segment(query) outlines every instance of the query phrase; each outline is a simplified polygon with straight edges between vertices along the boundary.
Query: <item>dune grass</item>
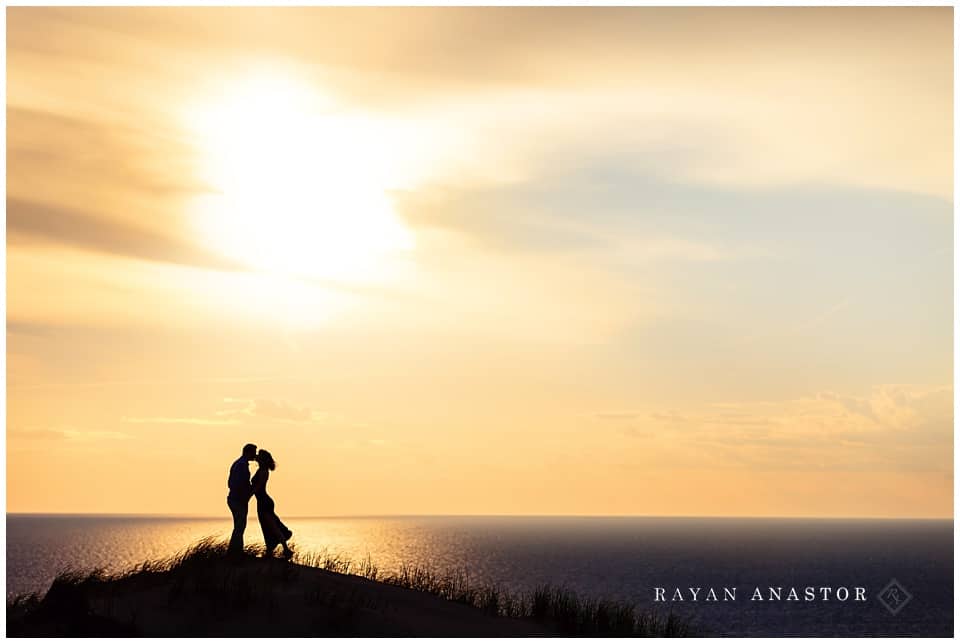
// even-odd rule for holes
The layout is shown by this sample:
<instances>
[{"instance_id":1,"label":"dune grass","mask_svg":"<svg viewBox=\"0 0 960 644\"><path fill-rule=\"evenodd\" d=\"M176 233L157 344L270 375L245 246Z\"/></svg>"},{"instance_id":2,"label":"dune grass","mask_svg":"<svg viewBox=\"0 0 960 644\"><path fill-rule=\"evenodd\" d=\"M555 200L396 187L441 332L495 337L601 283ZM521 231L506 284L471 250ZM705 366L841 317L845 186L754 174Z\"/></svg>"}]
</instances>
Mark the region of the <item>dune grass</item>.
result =
<instances>
[{"instance_id":1,"label":"dune grass","mask_svg":"<svg viewBox=\"0 0 960 644\"><path fill-rule=\"evenodd\" d=\"M45 595L33 594L21 595L7 603L8 630L11 635L20 627L55 615L69 634L115 633L122 636L124 628L136 629L135 621L126 627L105 622L94 614L112 614L110 604L117 595L100 593L96 612L91 605L86 591L112 584L120 594L141 580L162 578L168 585L168 605L200 596L210 602L208 610L215 615L254 609L271 612L277 608L271 594L277 584L289 581L298 574L298 567L281 564L257 571L255 578L241 566L225 566L227 543L213 538L207 538L169 558L144 562L122 572L66 570L58 575ZM632 605L619 601L584 598L569 590L551 585L539 586L531 593L512 593L498 586L475 584L464 569L444 575L419 566L402 566L399 571L383 572L368 558L358 562L326 551L295 553L293 563L345 575L353 575L377 582L422 592L450 601L476 607L488 615L532 620L545 625L558 634L581 636L686 636L694 634L688 621L671 614L664 616L638 612ZM318 590L314 596L304 595L307 603L325 603L327 609L334 600L340 610L349 611L355 598L329 598ZM251 559L261 553L254 546L248 546L244 554Z\"/></svg>"},{"instance_id":2,"label":"dune grass","mask_svg":"<svg viewBox=\"0 0 960 644\"><path fill-rule=\"evenodd\" d=\"M540 585L531 593L511 593L499 586L477 585L470 582L466 569L460 569L448 574L439 574L420 566L402 566L399 572L382 574L369 558L356 562L342 556L322 551L303 555L297 554L294 560L305 565L343 574L352 574L376 581L428 593L449 600L477 607L489 614L507 617L531 619L556 626L563 634L589 636L692 636L690 622L672 614L662 616L638 612L632 605L619 601L583 598L572 591L553 585Z\"/></svg>"}]
</instances>

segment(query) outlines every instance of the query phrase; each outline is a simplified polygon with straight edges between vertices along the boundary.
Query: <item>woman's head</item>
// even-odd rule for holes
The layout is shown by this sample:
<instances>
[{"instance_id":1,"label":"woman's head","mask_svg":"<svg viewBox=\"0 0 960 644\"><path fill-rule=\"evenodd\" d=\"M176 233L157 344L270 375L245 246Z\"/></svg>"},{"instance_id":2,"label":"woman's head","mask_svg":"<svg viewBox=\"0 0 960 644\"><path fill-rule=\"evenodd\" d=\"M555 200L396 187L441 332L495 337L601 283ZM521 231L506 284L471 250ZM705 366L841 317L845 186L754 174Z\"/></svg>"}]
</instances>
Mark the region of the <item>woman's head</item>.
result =
<instances>
[{"instance_id":1,"label":"woman's head","mask_svg":"<svg viewBox=\"0 0 960 644\"><path fill-rule=\"evenodd\" d=\"M266 450L260 449L256 456L256 460L259 465L266 468L270 470L274 470L276 468L276 464L271 454Z\"/></svg>"}]
</instances>

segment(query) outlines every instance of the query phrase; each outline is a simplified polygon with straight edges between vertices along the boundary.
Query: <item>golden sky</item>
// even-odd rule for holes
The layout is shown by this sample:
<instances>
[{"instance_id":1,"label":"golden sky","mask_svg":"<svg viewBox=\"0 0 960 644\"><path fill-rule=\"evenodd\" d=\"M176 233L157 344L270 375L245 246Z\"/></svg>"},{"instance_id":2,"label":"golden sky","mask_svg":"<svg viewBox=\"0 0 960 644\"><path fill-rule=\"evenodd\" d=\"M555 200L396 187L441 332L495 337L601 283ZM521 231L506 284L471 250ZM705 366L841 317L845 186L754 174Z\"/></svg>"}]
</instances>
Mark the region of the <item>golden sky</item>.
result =
<instances>
[{"instance_id":1,"label":"golden sky","mask_svg":"<svg viewBox=\"0 0 960 644\"><path fill-rule=\"evenodd\" d=\"M417 514L574 514L948 517L953 508L952 8L38 8L7 8L7 511L223 515L227 468L247 441L269 449L279 463L270 485L282 515Z\"/></svg>"}]
</instances>

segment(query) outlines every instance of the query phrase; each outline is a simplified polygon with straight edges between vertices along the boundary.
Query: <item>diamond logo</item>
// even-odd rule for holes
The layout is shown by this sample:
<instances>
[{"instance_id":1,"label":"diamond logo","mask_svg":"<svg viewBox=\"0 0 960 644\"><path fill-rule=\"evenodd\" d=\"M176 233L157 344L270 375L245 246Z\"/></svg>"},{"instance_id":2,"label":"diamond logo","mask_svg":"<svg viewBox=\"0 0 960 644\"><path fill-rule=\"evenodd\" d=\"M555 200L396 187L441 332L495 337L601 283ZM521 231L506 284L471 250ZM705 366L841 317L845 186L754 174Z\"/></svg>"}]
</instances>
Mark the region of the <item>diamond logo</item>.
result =
<instances>
[{"instance_id":1,"label":"diamond logo","mask_svg":"<svg viewBox=\"0 0 960 644\"><path fill-rule=\"evenodd\" d=\"M898 614L906 605L913 598L912 594L907 591L903 585L894 578L881 590L877 597L881 604L893 615Z\"/></svg>"}]
</instances>

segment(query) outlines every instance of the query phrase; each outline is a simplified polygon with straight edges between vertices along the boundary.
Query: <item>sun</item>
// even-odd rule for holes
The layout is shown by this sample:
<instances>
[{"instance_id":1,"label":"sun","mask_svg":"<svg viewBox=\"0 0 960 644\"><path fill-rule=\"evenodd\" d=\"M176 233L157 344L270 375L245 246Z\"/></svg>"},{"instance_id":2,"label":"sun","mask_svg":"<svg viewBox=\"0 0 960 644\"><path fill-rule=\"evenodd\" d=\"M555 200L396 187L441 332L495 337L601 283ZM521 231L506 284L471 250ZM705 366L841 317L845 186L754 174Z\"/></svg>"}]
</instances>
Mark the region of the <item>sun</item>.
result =
<instances>
[{"instance_id":1,"label":"sun","mask_svg":"<svg viewBox=\"0 0 960 644\"><path fill-rule=\"evenodd\" d=\"M393 265L413 247L414 237L395 212L388 194L383 160L389 153L376 138L376 123L336 109L332 103L308 83L289 75L274 72L250 76L219 90L217 96L189 109L187 124L199 151L201 182L211 190L195 204L194 221L204 242L217 252L258 270L314 278L353 282L372 281L388 277Z\"/></svg>"}]
</instances>

